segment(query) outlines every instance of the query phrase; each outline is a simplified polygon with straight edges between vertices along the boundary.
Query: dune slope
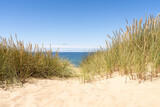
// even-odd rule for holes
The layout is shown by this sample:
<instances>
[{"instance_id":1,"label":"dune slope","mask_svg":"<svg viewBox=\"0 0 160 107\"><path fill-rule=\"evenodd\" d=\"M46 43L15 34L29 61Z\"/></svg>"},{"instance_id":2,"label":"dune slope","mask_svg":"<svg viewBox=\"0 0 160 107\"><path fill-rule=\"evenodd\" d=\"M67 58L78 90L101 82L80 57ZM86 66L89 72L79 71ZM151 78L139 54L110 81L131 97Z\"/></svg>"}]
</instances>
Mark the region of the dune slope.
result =
<instances>
[{"instance_id":1,"label":"dune slope","mask_svg":"<svg viewBox=\"0 0 160 107\"><path fill-rule=\"evenodd\" d=\"M128 80L126 84L125 81L125 76L116 76L116 77L109 79L105 80L105 79L101 80L91 83L80 83L80 81L71 79L69 80L34 80L34 83L27 83L21 88L16 88L12 89L9 91L5 91L2 89L0 89L0 107L54 107L158 107L160 104L160 79L157 79L152 82L148 81L144 82L140 84L136 81L132 80Z\"/></svg>"}]
</instances>

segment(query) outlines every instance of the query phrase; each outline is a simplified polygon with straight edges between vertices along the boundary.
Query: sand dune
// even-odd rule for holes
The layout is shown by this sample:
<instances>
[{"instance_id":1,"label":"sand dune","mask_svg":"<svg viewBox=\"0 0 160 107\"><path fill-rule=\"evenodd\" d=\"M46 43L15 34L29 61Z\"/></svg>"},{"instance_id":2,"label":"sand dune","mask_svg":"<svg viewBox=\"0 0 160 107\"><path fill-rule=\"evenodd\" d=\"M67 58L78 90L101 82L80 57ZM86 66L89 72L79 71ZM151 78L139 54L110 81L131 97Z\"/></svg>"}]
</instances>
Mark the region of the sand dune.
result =
<instances>
[{"instance_id":1,"label":"sand dune","mask_svg":"<svg viewBox=\"0 0 160 107\"><path fill-rule=\"evenodd\" d=\"M159 107L160 105L160 79L158 79L152 82L148 81L140 84L136 81L132 80L128 80L126 84L125 81L125 77L120 76L116 76L116 77L109 79L105 80L101 80L91 83L80 83L80 81L71 79L72 80L34 80L34 83L27 83L21 88L16 88L12 89L9 91L5 91L2 89L0 89L0 107Z\"/></svg>"}]
</instances>

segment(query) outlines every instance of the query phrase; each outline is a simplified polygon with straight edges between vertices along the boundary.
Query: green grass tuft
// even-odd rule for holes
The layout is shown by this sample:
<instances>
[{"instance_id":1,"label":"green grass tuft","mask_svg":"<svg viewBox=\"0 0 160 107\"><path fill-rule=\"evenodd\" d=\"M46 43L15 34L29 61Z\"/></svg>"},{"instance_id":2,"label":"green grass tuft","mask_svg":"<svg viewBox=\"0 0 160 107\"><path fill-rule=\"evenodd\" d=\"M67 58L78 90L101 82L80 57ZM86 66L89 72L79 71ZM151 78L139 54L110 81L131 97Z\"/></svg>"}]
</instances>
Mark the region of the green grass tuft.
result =
<instances>
[{"instance_id":1,"label":"green grass tuft","mask_svg":"<svg viewBox=\"0 0 160 107\"><path fill-rule=\"evenodd\" d=\"M58 57L58 51L54 56L52 53L51 47L50 50L48 50L42 47L43 48L39 48L38 45L34 45L36 46L33 48L31 43L24 45L23 41L18 41L17 38L15 43L11 36L10 39L2 38L1 36L0 41L0 84L5 84L20 83L18 82L24 83L26 79L30 77L39 78L50 78L54 76L61 77L70 77L74 76L74 74L71 69L70 67L70 63L66 60L63 60Z\"/></svg>"},{"instance_id":2,"label":"green grass tuft","mask_svg":"<svg viewBox=\"0 0 160 107\"><path fill-rule=\"evenodd\" d=\"M160 20L160 16L154 17L150 16L145 18L144 24L141 18L139 21L135 20L134 19L132 25L126 25L126 29L124 32L121 28L118 32L114 32L114 36L112 37L111 38L108 34L108 41L106 41L106 47L108 48L102 49L102 48L97 51L93 54L88 56L87 58L82 61L81 66L82 73L85 80L94 80L96 75L103 76L111 77L113 72L117 71L122 75L126 75L131 79L137 79L140 81L148 79L152 79L153 77L157 76L160 71Z\"/></svg>"}]
</instances>

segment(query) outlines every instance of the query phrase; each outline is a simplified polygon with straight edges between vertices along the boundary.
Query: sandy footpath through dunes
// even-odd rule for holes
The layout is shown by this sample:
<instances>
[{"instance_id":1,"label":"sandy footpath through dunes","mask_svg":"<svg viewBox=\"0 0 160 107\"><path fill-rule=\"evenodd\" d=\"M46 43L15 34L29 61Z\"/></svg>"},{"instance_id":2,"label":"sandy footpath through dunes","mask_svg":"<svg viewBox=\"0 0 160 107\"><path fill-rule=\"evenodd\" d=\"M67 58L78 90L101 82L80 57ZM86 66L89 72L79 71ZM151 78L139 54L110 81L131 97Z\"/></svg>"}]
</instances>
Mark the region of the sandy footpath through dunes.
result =
<instances>
[{"instance_id":1,"label":"sandy footpath through dunes","mask_svg":"<svg viewBox=\"0 0 160 107\"><path fill-rule=\"evenodd\" d=\"M105 80L101 80L91 83L80 83L80 81L72 79L68 80L34 80L34 83L27 83L21 88L15 88L10 91L5 91L1 89L0 90L0 107L160 107L160 79L158 79L152 82L149 81L138 84L138 82L133 80L128 80L126 84L125 81L125 76L116 76L116 77L109 79Z\"/></svg>"}]
</instances>

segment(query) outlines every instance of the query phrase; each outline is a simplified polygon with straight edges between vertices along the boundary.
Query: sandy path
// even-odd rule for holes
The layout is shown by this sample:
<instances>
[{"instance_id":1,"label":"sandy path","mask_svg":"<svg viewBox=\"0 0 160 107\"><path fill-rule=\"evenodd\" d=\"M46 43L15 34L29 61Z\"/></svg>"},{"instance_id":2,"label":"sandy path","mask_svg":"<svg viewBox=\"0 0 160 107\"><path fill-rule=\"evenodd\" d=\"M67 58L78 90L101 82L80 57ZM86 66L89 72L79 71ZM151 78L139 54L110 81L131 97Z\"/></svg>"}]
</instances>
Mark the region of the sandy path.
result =
<instances>
[{"instance_id":1,"label":"sandy path","mask_svg":"<svg viewBox=\"0 0 160 107\"><path fill-rule=\"evenodd\" d=\"M33 84L26 83L22 88L12 89L12 91L5 91L1 89L0 90L0 107L160 107L160 79L158 79L153 82L145 82L140 84L139 85L137 81L130 81L129 79L127 83L125 83L125 77L118 76L107 80L102 80L92 83L84 83L86 84L81 83L77 80L38 80Z\"/></svg>"}]
</instances>

